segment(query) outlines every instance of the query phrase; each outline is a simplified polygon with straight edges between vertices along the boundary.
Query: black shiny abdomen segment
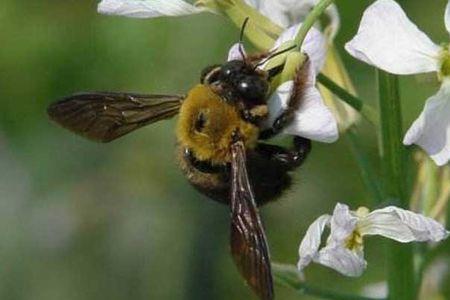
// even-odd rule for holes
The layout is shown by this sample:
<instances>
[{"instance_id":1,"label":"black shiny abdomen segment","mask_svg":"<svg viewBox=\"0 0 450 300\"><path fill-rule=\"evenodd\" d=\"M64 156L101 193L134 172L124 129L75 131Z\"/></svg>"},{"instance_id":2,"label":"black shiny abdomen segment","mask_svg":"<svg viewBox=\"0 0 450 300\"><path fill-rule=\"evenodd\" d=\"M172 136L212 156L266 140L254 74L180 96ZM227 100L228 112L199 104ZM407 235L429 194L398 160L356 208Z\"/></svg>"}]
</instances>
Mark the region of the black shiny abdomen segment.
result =
<instances>
[{"instance_id":1,"label":"black shiny abdomen segment","mask_svg":"<svg viewBox=\"0 0 450 300\"><path fill-rule=\"evenodd\" d=\"M290 175L284 166L277 161L267 159L256 152L252 152L248 154L247 161L247 165L249 177L254 190L256 201L258 206L264 205L268 202L276 200L286 190L290 187L292 180Z\"/></svg>"},{"instance_id":2,"label":"black shiny abdomen segment","mask_svg":"<svg viewBox=\"0 0 450 300\"><path fill-rule=\"evenodd\" d=\"M291 183L291 178L284 164L279 161L268 159L267 156L254 151L247 152L247 166L249 178L255 194L256 201L258 206L264 205L268 202L276 200L282 193L290 187ZM199 165L183 153L183 155L179 155L181 167L190 183L199 191L211 199L228 205L230 197L230 167L225 167L220 170L205 169L203 164Z\"/></svg>"}]
</instances>

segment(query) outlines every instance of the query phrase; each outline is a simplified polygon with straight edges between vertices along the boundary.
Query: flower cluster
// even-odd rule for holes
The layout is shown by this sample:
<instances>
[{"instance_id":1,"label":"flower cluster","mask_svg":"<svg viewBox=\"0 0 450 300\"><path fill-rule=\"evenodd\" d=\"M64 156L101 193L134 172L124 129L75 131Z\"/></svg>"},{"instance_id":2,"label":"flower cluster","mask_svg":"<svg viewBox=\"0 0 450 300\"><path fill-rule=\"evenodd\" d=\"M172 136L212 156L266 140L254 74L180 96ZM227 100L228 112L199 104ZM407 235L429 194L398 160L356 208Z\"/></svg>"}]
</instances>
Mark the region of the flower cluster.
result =
<instances>
[{"instance_id":1,"label":"flower cluster","mask_svg":"<svg viewBox=\"0 0 450 300\"><path fill-rule=\"evenodd\" d=\"M442 84L440 90L433 96L428 99L422 112L406 133L403 142L406 145L416 144L422 147L438 165L445 165L450 159L450 54L448 46L440 46L432 42L428 36L418 29L416 25L410 21L399 5L394 0L378 0L365 11L357 34L351 41L346 44L346 50L354 57L378 68L394 74L405 75L429 72L436 72ZM450 5L448 4L445 13L445 28L450 32Z\"/></svg>"}]
</instances>

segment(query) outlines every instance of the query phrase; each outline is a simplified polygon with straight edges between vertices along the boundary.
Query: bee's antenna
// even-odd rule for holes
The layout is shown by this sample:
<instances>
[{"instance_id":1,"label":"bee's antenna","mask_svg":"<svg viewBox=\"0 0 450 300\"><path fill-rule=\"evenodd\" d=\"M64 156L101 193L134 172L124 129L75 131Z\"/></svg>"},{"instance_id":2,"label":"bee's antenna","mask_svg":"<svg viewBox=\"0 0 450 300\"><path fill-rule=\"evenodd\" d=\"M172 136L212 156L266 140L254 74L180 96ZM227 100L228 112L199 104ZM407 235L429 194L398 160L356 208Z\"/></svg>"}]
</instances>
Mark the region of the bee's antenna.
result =
<instances>
[{"instance_id":1,"label":"bee's antenna","mask_svg":"<svg viewBox=\"0 0 450 300\"><path fill-rule=\"evenodd\" d=\"M247 26L249 19L249 17L246 17L241 28L239 40L239 51L244 61L245 59L246 61L246 56L243 47L243 40L246 26Z\"/></svg>"},{"instance_id":2,"label":"bee's antenna","mask_svg":"<svg viewBox=\"0 0 450 300\"><path fill-rule=\"evenodd\" d=\"M268 57L257 64L255 65L254 69L258 68L259 67L267 62L271 59L289 51L292 50L298 46L294 45L292 46L287 48L283 50L276 52L272 54Z\"/></svg>"}]
</instances>

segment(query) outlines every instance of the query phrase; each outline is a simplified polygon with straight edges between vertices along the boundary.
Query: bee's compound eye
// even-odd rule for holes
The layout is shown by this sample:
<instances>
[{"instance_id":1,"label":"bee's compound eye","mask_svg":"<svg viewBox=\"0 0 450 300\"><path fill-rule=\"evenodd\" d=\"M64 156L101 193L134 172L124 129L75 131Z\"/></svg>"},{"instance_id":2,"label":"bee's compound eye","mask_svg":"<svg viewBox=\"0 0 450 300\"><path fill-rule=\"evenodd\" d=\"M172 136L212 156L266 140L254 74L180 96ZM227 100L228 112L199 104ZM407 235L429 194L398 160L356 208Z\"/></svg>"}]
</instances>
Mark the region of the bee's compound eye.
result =
<instances>
[{"instance_id":1,"label":"bee's compound eye","mask_svg":"<svg viewBox=\"0 0 450 300\"><path fill-rule=\"evenodd\" d=\"M207 118L204 112L200 112L197 116L196 120L195 118L194 129L198 132L202 132L206 124L207 120Z\"/></svg>"},{"instance_id":2,"label":"bee's compound eye","mask_svg":"<svg viewBox=\"0 0 450 300\"><path fill-rule=\"evenodd\" d=\"M241 73L245 68L245 62L238 60L232 60L222 65L221 69L221 73L223 77L223 79L231 79L235 76Z\"/></svg>"},{"instance_id":3,"label":"bee's compound eye","mask_svg":"<svg viewBox=\"0 0 450 300\"><path fill-rule=\"evenodd\" d=\"M245 76L238 82L237 88L240 94L245 98L249 100L264 100L267 93L269 87L267 82L261 78L257 76Z\"/></svg>"}]
</instances>

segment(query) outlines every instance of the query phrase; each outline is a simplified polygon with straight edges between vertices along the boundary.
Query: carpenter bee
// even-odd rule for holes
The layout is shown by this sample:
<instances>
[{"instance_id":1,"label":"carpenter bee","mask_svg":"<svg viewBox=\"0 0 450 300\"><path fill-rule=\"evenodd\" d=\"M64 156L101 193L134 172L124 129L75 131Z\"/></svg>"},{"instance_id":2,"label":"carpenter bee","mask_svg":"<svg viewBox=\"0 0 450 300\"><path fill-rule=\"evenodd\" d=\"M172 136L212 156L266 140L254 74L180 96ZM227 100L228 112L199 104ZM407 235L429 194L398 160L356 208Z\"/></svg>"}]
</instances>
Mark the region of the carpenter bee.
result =
<instances>
[{"instance_id":1,"label":"carpenter bee","mask_svg":"<svg viewBox=\"0 0 450 300\"><path fill-rule=\"evenodd\" d=\"M263 128L263 123L268 115L267 103L271 80L280 70L264 71L258 68L261 63L280 53L245 56L242 52L243 60L234 60L205 68L201 74L200 83L192 88L186 95L149 95L129 93L99 92L74 94L50 105L48 109L48 116L58 124L89 139L100 142L109 142L137 129L163 119L167 119L179 114L176 132L177 140L177 155L180 167L190 183L198 190L212 199L228 205L231 212L231 231L230 242L232 256L241 274L260 299L267 300L274 298L273 285L268 245L257 207L277 198L291 183L290 172L301 165L312 147L309 140L294 135L292 148L286 148L261 142L278 133L293 117L293 113L301 103L305 74L305 64L298 69L288 107L269 128Z\"/></svg>"}]
</instances>

